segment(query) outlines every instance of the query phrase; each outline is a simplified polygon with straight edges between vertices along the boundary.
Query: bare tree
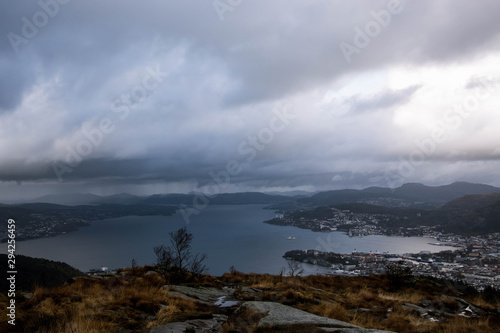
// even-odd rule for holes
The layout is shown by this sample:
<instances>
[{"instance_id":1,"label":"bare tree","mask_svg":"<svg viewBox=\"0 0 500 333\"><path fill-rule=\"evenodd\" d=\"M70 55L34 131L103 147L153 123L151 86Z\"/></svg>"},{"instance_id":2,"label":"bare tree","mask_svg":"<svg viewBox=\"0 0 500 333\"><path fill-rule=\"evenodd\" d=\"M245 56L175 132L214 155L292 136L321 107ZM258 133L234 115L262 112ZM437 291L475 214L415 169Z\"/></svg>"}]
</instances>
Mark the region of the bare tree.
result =
<instances>
[{"instance_id":1,"label":"bare tree","mask_svg":"<svg viewBox=\"0 0 500 333\"><path fill-rule=\"evenodd\" d=\"M173 263L179 271L187 270L191 256L190 247L191 249L191 243L193 236L192 234L188 232L186 226L174 232L169 232L170 239L171 245L171 252L173 252Z\"/></svg>"},{"instance_id":2,"label":"bare tree","mask_svg":"<svg viewBox=\"0 0 500 333\"><path fill-rule=\"evenodd\" d=\"M198 253L192 257L189 267L189 271L194 274L202 274L207 271L207 270L206 266L202 263L207 259L207 254L200 254Z\"/></svg>"},{"instance_id":3,"label":"bare tree","mask_svg":"<svg viewBox=\"0 0 500 333\"><path fill-rule=\"evenodd\" d=\"M288 261L288 265L289 269L288 275L293 277L296 276L300 276L302 273L303 275L304 270L299 264L298 262L294 261Z\"/></svg>"},{"instance_id":4,"label":"bare tree","mask_svg":"<svg viewBox=\"0 0 500 333\"><path fill-rule=\"evenodd\" d=\"M286 271L286 268L284 267L283 266L280 270L279 274L280 278L280 282L283 282L283 277Z\"/></svg>"},{"instance_id":5,"label":"bare tree","mask_svg":"<svg viewBox=\"0 0 500 333\"><path fill-rule=\"evenodd\" d=\"M188 232L186 227L169 233L170 241L170 246L161 245L154 247L154 251L157 258L157 268L161 270L169 280L179 282L185 279L189 273L198 275L203 273L207 270L204 262L207 258L206 254L200 254L198 253L193 256L191 253L191 243L193 238L192 234Z\"/></svg>"},{"instance_id":6,"label":"bare tree","mask_svg":"<svg viewBox=\"0 0 500 333\"><path fill-rule=\"evenodd\" d=\"M168 248L164 245L161 245L154 247L154 252L157 258L157 267L165 271L169 269L173 264L172 254L169 248Z\"/></svg>"}]
</instances>

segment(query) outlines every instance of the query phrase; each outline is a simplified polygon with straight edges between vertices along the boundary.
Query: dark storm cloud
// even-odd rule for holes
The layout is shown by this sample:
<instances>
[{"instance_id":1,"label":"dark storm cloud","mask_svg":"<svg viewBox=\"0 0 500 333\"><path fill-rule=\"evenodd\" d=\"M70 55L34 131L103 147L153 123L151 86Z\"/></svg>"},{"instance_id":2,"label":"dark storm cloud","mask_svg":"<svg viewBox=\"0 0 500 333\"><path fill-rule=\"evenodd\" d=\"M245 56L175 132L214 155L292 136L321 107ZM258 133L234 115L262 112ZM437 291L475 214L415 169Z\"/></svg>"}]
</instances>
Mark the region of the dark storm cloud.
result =
<instances>
[{"instance_id":1,"label":"dark storm cloud","mask_svg":"<svg viewBox=\"0 0 500 333\"><path fill-rule=\"evenodd\" d=\"M14 61L11 56L4 55L3 57L0 53L0 73L2 73L0 79L0 112L12 111L22 100L24 89L29 83L30 79L30 75L26 70L23 65Z\"/></svg>"},{"instance_id":2,"label":"dark storm cloud","mask_svg":"<svg viewBox=\"0 0 500 333\"><path fill-rule=\"evenodd\" d=\"M275 136L239 176L231 180L242 187L323 185L339 174L349 173L348 165L367 170L356 172L356 179L341 181L350 185L365 182L391 159L396 163L399 157L388 152L386 132L397 136L390 113L395 107L410 105L414 97L427 87L412 82L397 89L379 86L376 93L359 90L339 102L354 111L330 124L331 116L319 114L314 105L318 103L316 92L333 85L338 88L343 79L400 66L439 66L452 63L460 64L499 51L500 3L491 1L400 1L400 13L391 16L389 24L380 24L380 32L347 61L340 47L342 42L355 45L357 31L364 31L389 5L389 1L246 1L225 14L222 22L211 2L99 1L69 1L43 0L39 2L1 2L0 7L0 97L0 179L8 181L58 181L50 162L64 162L69 150L77 150L88 137L81 133L95 131L102 119L111 119L114 130L102 136L80 163L64 175L64 182L120 182L139 183L144 181L183 182L203 186L211 181L210 171L222 170L230 159L244 160L246 156L238 152L238 146L268 127L275 104L290 102L300 119ZM152 67L166 73L154 89L143 89ZM44 11L48 20L26 36L29 28ZM383 116L374 115L370 110L387 110ZM13 34L24 40L13 41Z\"/></svg>"},{"instance_id":3,"label":"dark storm cloud","mask_svg":"<svg viewBox=\"0 0 500 333\"><path fill-rule=\"evenodd\" d=\"M123 66L128 61L125 53L121 63L119 53L141 51L156 37L166 41L189 41L193 46L193 52L222 59L238 85L229 90L225 99L229 103L250 103L257 100L279 98L289 93L314 86L357 68L368 68L395 62L443 61L455 57L461 58L475 54L486 43L498 35L500 25L494 14L500 9L500 4L485 2L487 8L468 2L455 3L451 1L439 2L401 2L402 13L394 17L389 26L364 49L352 66L347 66L338 45L341 41L352 42L357 26L363 29L366 23L373 20L369 12L384 10L387 6L387 1L359 2L275 2L264 9L261 3L253 2L244 5L227 14L227 21L221 23L210 3L194 6L188 3L163 4L114 1L103 2L74 0L61 7L58 15L51 19L27 45L20 46L20 52L34 52L39 60L53 72L63 65L79 75L90 67L99 69L96 78L106 78L114 74L116 60ZM20 33L22 12L27 17L40 10L39 5L12 11L3 26L5 31ZM13 52L5 39L2 47L5 52ZM285 15L276 15L276 10ZM420 19L425 16L425 25Z\"/></svg>"}]
</instances>

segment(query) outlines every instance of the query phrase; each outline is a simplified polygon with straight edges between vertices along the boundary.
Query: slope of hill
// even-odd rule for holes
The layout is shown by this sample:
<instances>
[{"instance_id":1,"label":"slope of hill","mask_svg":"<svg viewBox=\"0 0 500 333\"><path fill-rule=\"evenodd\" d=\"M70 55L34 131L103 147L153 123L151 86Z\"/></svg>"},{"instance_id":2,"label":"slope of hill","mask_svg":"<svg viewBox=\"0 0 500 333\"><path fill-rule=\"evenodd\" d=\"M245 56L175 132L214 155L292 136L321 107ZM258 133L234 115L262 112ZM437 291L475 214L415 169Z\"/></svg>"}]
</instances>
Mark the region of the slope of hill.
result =
<instances>
[{"instance_id":1,"label":"slope of hill","mask_svg":"<svg viewBox=\"0 0 500 333\"><path fill-rule=\"evenodd\" d=\"M486 193L488 194L468 195L449 201L440 208L433 210L418 210L407 208L378 207L369 205L357 204L347 204L336 206L341 209L348 209L355 212L373 214L387 214L399 217L406 217L398 225L404 227L409 227L417 225L441 225L444 231L453 232L460 234L478 234L492 232L500 232L500 193Z\"/></svg>"},{"instance_id":2,"label":"slope of hill","mask_svg":"<svg viewBox=\"0 0 500 333\"><path fill-rule=\"evenodd\" d=\"M33 212L30 210L26 208L15 206L6 205L2 205L1 207L0 205L0 220L6 222L8 219L21 220L28 218Z\"/></svg>"},{"instance_id":3,"label":"slope of hill","mask_svg":"<svg viewBox=\"0 0 500 333\"><path fill-rule=\"evenodd\" d=\"M438 227L437 231L453 232L459 234L482 234L490 232L500 232L500 193L490 193L478 195L469 195L450 201L438 209L426 210L404 207L392 207L378 206L361 203L347 203L336 205L318 207L308 210L289 212L286 219L274 219L269 223L281 225L296 225L309 226L305 228L314 230L315 225L337 216L338 212L330 207L343 211L347 211L357 214L365 214L383 216L378 223L381 227L391 230L399 228L412 228L420 226L427 226ZM360 216L356 218L362 221L367 217ZM305 221L308 223L295 223L298 221Z\"/></svg>"},{"instance_id":4,"label":"slope of hill","mask_svg":"<svg viewBox=\"0 0 500 333\"><path fill-rule=\"evenodd\" d=\"M244 274L234 270L219 277L200 275L190 278L187 284L179 285L169 284L168 276L164 276L152 267L138 267L100 276L87 276L73 279L73 283L50 289L38 288L27 299L20 294L16 301L16 326L8 325L6 320L0 321L0 331L11 332L119 332L142 333L177 332L201 332L224 333L236 332L253 333L289 332L300 333L343 332L371 333L382 332L486 333L498 332L500 316L496 310L500 305L497 290L479 293L474 289L459 283L424 277L405 278L397 275L354 276L350 277L313 275L303 277L290 275ZM0 301L0 314L6 319L8 299L4 296Z\"/></svg>"},{"instance_id":5,"label":"slope of hill","mask_svg":"<svg viewBox=\"0 0 500 333\"><path fill-rule=\"evenodd\" d=\"M441 207L442 210L446 210L473 211L489 206L491 206L500 203L500 193L486 193L488 194L474 195L467 195L450 201Z\"/></svg>"},{"instance_id":6,"label":"slope of hill","mask_svg":"<svg viewBox=\"0 0 500 333\"><path fill-rule=\"evenodd\" d=\"M500 232L500 193L490 193L479 195L468 195L451 201L446 204L440 209L446 216L448 222L447 229L450 231L463 231L475 233L476 232Z\"/></svg>"},{"instance_id":7,"label":"slope of hill","mask_svg":"<svg viewBox=\"0 0 500 333\"><path fill-rule=\"evenodd\" d=\"M83 275L82 272L65 263L20 255L16 255L15 260L16 270L19 272L16 275L16 289L23 291L31 291L37 288L44 287L49 288L63 285L70 278ZM7 266L8 262L7 254L0 254L0 269L4 272L10 271ZM0 279L0 287L2 291L9 290L9 281L5 279Z\"/></svg>"}]
</instances>

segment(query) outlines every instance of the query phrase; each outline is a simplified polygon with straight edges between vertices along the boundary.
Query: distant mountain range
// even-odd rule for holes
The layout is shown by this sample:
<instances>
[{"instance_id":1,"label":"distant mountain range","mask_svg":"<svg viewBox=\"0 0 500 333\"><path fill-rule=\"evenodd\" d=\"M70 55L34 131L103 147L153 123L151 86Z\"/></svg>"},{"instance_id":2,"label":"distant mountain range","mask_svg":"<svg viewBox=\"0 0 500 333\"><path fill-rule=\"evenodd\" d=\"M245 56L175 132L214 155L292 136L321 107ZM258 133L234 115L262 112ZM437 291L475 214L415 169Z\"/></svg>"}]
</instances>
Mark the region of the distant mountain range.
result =
<instances>
[{"instance_id":1,"label":"distant mountain range","mask_svg":"<svg viewBox=\"0 0 500 333\"><path fill-rule=\"evenodd\" d=\"M466 195L493 193L500 193L500 188L487 185L462 182L457 182L449 185L432 187L416 183L411 183L405 184L398 188L393 189L380 187L371 187L360 190L346 189L321 192L306 198L302 198L285 204L275 206L274 208L281 209L300 209L317 207L322 206L337 205L349 203L364 203L377 206L394 207L408 207L422 209L433 209L438 208L451 200L459 198Z\"/></svg>"},{"instance_id":2,"label":"distant mountain range","mask_svg":"<svg viewBox=\"0 0 500 333\"><path fill-rule=\"evenodd\" d=\"M432 187L414 183L407 184L395 189L376 187L371 187L361 190L346 189L321 192L305 197L303 193L296 193L292 196L254 192L238 193L225 193L206 198L209 204L221 205L265 204L272 209L285 211L310 212L315 208L333 206L358 212L378 214L391 214L395 216L410 216L403 221L407 225L446 225L446 230L463 232L500 231L500 188L487 185L458 182L449 185ZM21 224L33 221L52 221L54 232L71 231L81 226L82 221L91 221L100 219L132 215L172 215L179 205L194 205L199 194L160 194L144 197L123 193L109 196L100 196L92 194L77 194L47 195L27 203L12 205L0 205L0 219L16 218ZM66 223L67 218L72 218L71 223ZM410 217L419 215L418 219Z\"/></svg>"},{"instance_id":3,"label":"distant mountain range","mask_svg":"<svg viewBox=\"0 0 500 333\"><path fill-rule=\"evenodd\" d=\"M500 188L488 185L463 182L456 182L449 185L439 186L428 186L416 183L405 184L398 188L370 187L361 190L347 189L326 191L313 194L301 191L260 193L256 192L232 193L222 193L209 198L210 204L275 204L277 208L286 209L335 205L347 203L364 203L381 206L394 207L409 207L423 209L432 209L437 208L452 200L468 195L474 195L490 193L500 193ZM70 193L68 194L51 194L31 200L28 202L50 203L64 205L128 204L152 204L175 205L183 204L191 205L197 193L183 194L157 194L145 197L124 193L107 196L101 196L93 194L86 194Z\"/></svg>"},{"instance_id":4,"label":"distant mountain range","mask_svg":"<svg viewBox=\"0 0 500 333\"><path fill-rule=\"evenodd\" d=\"M194 193L188 194L158 194L145 197L137 196L125 193L108 196L100 196L92 194L56 194L48 195L31 200L32 203L48 203L64 205L86 205L109 204L124 204L159 205L180 205L178 204L192 205L195 198L198 194ZM273 204L287 202L305 196L303 195L282 195L268 194L257 192L247 192L243 193L222 193L212 197L207 197L211 204L227 205L238 204Z\"/></svg>"},{"instance_id":5,"label":"distant mountain range","mask_svg":"<svg viewBox=\"0 0 500 333\"><path fill-rule=\"evenodd\" d=\"M135 204L146 198L125 193L118 194L107 196L101 196L93 194L66 193L64 194L53 194L47 195L34 199L27 201L34 203L47 203L63 205L68 205L72 206L77 205L100 204L104 203L115 204Z\"/></svg>"},{"instance_id":6,"label":"distant mountain range","mask_svg":"<svg viewBox=\"0 0 500 333\"><path fill-rule=\"evenodd\" d=\"M271 195L277 195L291 197L299 198L300 197L308 197L317 193L319 193L319 191L311 192L296 190L292 191L275 191L263 192L263 193Z\"/></svg>"},{"instance_id":7,"label":"distant mountain range","mask_svg":"<svg viewBox=\"0 0 500 333\"><path fill-rule=\"evenodd\" d=\"M273 204L287 202L293 200L291 197L279 195L273 195L256 192L247 192L245 193L224 193L211 197L213 198L207 197L210 203L210 204L221 205L230 205L253 204ZM166 195L153 195L140 202L146 204L174 204L176 205L181 204L192 205L197 194L168 194Z\"/></svg>"}]
</instances>

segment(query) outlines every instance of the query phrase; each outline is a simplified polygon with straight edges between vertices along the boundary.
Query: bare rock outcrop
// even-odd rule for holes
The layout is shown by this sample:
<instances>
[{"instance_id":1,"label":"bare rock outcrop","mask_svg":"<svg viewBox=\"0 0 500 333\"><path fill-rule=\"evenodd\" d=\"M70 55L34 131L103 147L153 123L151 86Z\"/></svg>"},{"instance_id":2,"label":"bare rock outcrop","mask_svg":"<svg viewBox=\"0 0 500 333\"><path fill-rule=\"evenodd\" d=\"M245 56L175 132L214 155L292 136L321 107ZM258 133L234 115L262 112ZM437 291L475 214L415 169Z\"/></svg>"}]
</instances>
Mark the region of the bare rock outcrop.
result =
<instances>
[{"instance_id":1,"label":"bare rock outcrop","mask_svg":"<svg viewBox=\"0 0 500 333\"><path fill-rule=\"evenodd\" d=\"M367 329L345 322L316 315L282 304L271 302L250 301L242 304L242 308L250 309L267 315L260 320L258 326L283 326L288 325L311 324L327 332L363 333L378 333L387 332L389 331L373 330Z\"/></svg>"}]
</instances>

